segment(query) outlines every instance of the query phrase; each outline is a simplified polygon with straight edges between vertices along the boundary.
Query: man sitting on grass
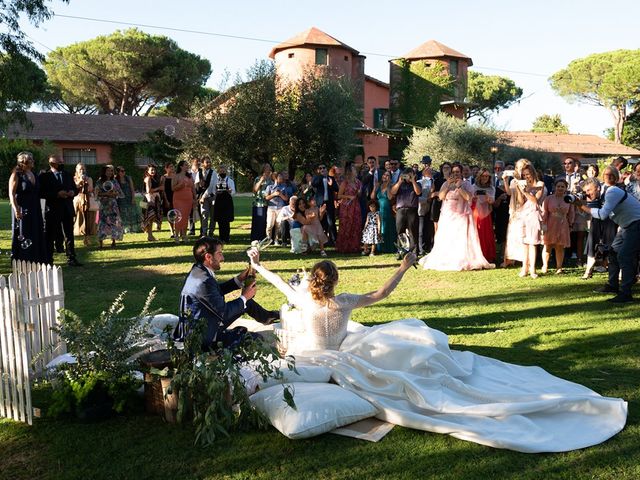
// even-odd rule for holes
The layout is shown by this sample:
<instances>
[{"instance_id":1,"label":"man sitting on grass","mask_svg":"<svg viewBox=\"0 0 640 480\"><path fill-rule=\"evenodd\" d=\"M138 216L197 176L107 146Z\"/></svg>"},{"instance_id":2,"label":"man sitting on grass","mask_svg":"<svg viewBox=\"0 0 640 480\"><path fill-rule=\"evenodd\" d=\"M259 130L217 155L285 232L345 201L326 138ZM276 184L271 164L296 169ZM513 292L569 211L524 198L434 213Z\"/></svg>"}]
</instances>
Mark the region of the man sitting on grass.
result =
<instances>
[{"instance_id":1,"label":"man sitting on grass","mask_svg":"<svg viewBox=\"0 0 640 480\"><path fill-rule=\"evenodd\" d=\"M195 262L185 281L181 294L180 305L179 322L174 333L174 338L179 341L183 341L197 323L202 320L207 322L203 337L203 349L214 349L219 346L231 348L238 344L247 333L247 329L243 327L227 328L245 312L262 324L269 324L279 319L279 312L266 310L253 300L256 292L255 279L249 276L249 268L226 282L218 283L215 272L219 271L224 260L222 241L212 237L202 237L196 241L193 250ZM224 295L238 289L242 289L240 297L229 302L225 301Z\"/></svg>"}]
</instances>

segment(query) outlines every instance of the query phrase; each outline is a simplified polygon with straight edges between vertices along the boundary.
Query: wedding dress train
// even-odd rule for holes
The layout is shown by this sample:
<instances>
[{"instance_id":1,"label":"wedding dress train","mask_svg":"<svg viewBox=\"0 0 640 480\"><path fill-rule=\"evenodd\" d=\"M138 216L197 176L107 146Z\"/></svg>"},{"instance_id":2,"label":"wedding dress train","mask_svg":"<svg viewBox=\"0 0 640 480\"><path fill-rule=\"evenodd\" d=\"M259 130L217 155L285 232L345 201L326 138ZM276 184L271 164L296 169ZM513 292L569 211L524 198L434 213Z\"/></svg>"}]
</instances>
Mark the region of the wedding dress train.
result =
<instances>
[{"instance_id":1,"label":"wedding dress train","mask_svg":"<svg viewBox=\"0 0 640 480\"><path fill-rule=\"evenodd\" d=\"M347 302L338 301L322 306L316 304L304 289L291 287L275 274L258 265L258 272L285 294L290 303L295 303L301 311L301 320L313 341L307 342L303 335L289 350L298 361L327 366L332 372L332 380L375 405L379 411L377 418L402 426L439 433L489 446L531 453L568 451L601 443L622 430L626 422L627 404L623 399L603 397L584 386L555 377L539 367L518 366L465 351L450 351L446 334L427 326L419 319L405 319L371 327L348 321L350 312L357 304L357 295L345 295ZM324 332L344 338L337 349L317 349L319 336Z\"/></svg>"}]
</instances>

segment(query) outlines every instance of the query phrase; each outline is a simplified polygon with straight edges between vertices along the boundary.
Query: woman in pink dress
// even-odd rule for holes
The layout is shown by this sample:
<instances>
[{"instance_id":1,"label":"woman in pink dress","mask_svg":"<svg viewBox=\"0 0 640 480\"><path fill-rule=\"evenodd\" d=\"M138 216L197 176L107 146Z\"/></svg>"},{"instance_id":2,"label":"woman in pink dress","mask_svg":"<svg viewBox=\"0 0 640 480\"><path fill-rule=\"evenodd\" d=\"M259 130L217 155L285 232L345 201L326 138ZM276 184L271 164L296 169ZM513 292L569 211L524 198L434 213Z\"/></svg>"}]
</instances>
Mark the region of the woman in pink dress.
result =
<instances>
[{"instance_id":1,"label":"woman in pink dress","mask_svg":"<svg viewBox=\"0 0 640 480\"><path fill-rule=\"evenodd\" d=\"M493 204L495 199L495 188L492 184L491 179L492 175L488 170L483 168L478 172L474 186L474 195L472 204L473 216L478 232L479 239L482 252L486 260L493 263L496 257L496 244L495 240L491 213Z\"/></svg>"},{"instance_id":2,"label":"woman in pink dress","mask_svg":"<svg viewBox=\"0 0 640 480\"><path fill-rule=\"evenodd\" d=\"M554 194L545 198L543 205L543 221L546 227L543 237L544 246L543 251L543 260L542 273L547 273L551 249L555 251L556 265L556 275L563 272L562 268L564 257L564 249L570 246L570 232L575 218L573 205L565 202L564 197L568 188L568 184L565 179L560 179L555 182Z\"/></svg>"},{"instance_id":3,"label":"woman in pink dress","mask_svg":"<svg viewBox=\"0 0 640 480\"><path fill-rule=\"evenodd\" d=\"M189 165L186 161L182 160L178 164L176 173L171 180L171 184L173 193L173 208L181 213L174 223L174 238L175 242L179 241L184 242L186 238L186 234L190 212L194 204L195 196L195 190L194 183L188 174Z\"/></svg>"},{"instance_id":4,"label":"woman in pink dress","mask_svg":"<svg viewBox=\"0 0 640 480\"><path fill-rule=\"evenodd\" d=\"M474 221L470 204L473 196L473 188L468 181L462 181L462 170L460 164L454 164L449 177L440 188L439 197L442 201L442 205L438 229L435 235L433 250L419 261L424 269L457 271L486 269L495 268L495 265L487 261L483 255L476 225Z\"/></svg>"},{"instance_id":5,"label":"woman in pink dress","mask_svg":"<svg viewBox=\"0 0 640 480\"><path fill-rule=\"evenodd\" d=\"M336 244L336 251L343 253L360 253L360 242L362 231L362 220L360 208L360 203L358 199L361 189L361 183L357 178L356 170L353 162L347 162L345 168L344 179L340 185L337 198L340 202L339 219L339 229Z\"/></svg>"},{"instance_id":6,"label":"woman in pink dress","mask_svg":"<svg viewBox=\"0 0 640 480\"><path fill-rule=\"evenodd\" d=\"M514 194L517 199L516 203L521 206L519 210L521 222L521 228L520 232L521 240L524 246L524 256L522 268L519 274L520 277L525 277L528 272L533 279L537 278L536 268L537 246L542 244L542 213L540 205L544 195L544 183L538 180L536 171L530 163L522 168L522 179L518 180L516 179L512 180Z\"/></svg>"}]
</instances>

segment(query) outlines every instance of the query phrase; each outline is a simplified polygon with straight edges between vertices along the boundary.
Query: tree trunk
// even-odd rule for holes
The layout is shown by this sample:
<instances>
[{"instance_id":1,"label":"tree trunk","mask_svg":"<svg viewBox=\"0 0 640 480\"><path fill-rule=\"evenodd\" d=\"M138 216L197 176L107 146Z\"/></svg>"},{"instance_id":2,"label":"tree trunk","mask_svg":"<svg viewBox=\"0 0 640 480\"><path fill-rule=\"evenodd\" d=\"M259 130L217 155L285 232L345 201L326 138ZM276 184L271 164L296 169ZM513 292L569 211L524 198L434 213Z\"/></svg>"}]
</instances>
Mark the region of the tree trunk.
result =
<instances>
[{"instance_id":1,"label":"tree trunk","mask_svg":"<svg viewBox=\"0 0 640 480\"><path fill-rule=\"evenodd\" d=\"M622 142L622 136L624 128L626 117L626 105L620 105L614 106L610 110L614 119L614 141L619 144L623 143Z\"/></svg>"}]
</instances>

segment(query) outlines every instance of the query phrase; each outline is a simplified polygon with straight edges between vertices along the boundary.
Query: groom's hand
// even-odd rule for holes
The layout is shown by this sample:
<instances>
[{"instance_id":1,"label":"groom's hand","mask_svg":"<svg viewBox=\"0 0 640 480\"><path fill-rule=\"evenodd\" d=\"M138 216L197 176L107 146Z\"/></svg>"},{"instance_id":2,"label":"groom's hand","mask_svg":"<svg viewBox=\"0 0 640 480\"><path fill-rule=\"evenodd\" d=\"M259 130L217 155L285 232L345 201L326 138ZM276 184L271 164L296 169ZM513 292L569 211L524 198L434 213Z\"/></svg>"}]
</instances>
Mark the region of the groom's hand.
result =
<instances>
[{"instance_id":1,"label":"groom's hand","mask_svg":"<svg viewBox=\"0 0 640 480\"><path fill-rule=\"evenodd\" d=\"M250 285L243 287L241 295L247 300L251 299L255 296L256 292L256 285L255 281L250 284Z\"/></svg>"}]
</instances>

